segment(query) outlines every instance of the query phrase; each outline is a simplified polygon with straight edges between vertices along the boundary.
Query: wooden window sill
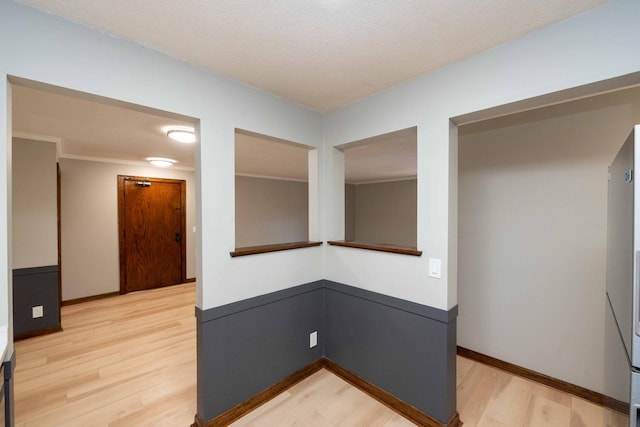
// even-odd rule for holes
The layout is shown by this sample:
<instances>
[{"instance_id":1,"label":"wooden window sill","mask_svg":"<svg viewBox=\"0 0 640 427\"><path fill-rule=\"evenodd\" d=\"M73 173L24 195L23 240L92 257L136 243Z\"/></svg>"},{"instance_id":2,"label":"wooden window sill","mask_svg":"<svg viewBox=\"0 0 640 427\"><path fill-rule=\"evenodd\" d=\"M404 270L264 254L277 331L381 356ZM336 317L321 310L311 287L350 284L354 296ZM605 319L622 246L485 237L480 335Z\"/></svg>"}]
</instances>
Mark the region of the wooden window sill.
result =
<instances>
[{"instance_id":1,"label":"wooden window sill","mask_svg":"<svg viewBox=\"0 0 640 427\"><path fill-rule=\"evenodd\" d=\"M277 244L255 246L236 248L234 251L230 252L231 257L235 257L258 254L264 253L310 247L321 246L324 242L314 242L306 241L304 242L297 242Z\"/></svg>"},{"instance_id":2,"label":"wooden window sill","mask_svg":"<svg viewBox=\"0 0 640 427\"><path fill-rule=\"evenodd\" d=\"M330 245L347 247L370 250L393 253L397 254L417 256L421 256L423 251L420 251L415 248L387 245L374 244L352 241L328 241L327 243Z\"/></svg>"}]
</instances>

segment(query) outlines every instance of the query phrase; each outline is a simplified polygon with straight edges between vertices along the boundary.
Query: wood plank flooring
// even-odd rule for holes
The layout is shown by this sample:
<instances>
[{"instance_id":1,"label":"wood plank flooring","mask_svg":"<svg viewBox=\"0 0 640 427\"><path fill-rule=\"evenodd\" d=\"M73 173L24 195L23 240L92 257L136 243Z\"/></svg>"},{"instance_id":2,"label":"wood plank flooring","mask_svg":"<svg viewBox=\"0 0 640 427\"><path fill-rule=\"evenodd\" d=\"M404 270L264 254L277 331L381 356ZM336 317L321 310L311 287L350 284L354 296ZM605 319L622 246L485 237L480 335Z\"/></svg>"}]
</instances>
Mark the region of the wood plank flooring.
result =
<instances>
[{"instance_id":1,"label":"wood plank flooring","mask_svg":"<svg viewBox=\"0 0 640 427\"><path fill-rule=\"evenodd\" d=\"M303 381L295 385L275 398L230 425L230 427L262 427L285 426L326 427L344 426L355 427L411 427L416 425L325 369L321 369Z\"/></svg>"},{"instance_id":2,"label":"wood plank flooring","mask_svg":"<svg viewBox=\"0 0 640 427\"><path fill-rule=\"evenodd\" d=\"M15 375L16 426L113 426L164 426L169 427L190 426L196 412L195 335L195 283L157 289L63 307L63 332L16 342L17 363ZM593 427L620 427L629 425L626 417L578 398L464 358L458 358L457 370L458 409L465 426L496 427L513 426ZM236 422L233 427L292 426L393 427L412 426L410 422L326 370L321 370Z\"/></svg>"},{"instance_id":3,"label":"wood plank flooring","mask_svg":"<svg viewBox=\"0 0 640 427\"><path fill-rule=\"evenodd\" d=\"M532 381L521 378L500 370L462 357L457 357L457 404L461 419L465 426L492 427L513 427L518 426L529 427L628 427L628 417L585 400Z\"/></svg>"},{"instance_id":4,"label":"wood plank flooring","mask_svg":"<svg viewBox=\"0 0 640 427\"><path fill-rule=\"evenodd\" d=\"M195 331L195 283L151 290L62 307L63 332L16 342L15 401L16 426L165 426L170 427L190 425L196 412Z\"/></svg>"}]
</instances>

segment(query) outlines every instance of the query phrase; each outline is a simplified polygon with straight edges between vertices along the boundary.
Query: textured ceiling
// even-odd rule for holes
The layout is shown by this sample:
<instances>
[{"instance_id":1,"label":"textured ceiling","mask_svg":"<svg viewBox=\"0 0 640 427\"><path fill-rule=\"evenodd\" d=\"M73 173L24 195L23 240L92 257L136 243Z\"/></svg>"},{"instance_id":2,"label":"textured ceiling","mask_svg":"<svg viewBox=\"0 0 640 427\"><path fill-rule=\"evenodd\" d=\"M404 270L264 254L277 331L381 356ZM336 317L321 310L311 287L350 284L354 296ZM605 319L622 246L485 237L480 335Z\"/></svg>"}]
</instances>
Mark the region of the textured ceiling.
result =
<instances>
[{"instance_id":1,"label":"textured ceiling","mask_svg":"<svg viewBox=\"0 0 640 427\"><path fill-rule=\"evenodd\" d=\"M329 111L443 65L466 57L603 3L608 0L218 0L22 0L21 2L142 45L320 111ZM15 85L13 93L13 129L18 136L40 135L50 140L59 140L62 157L121 160L138 163L146 157L168 157L178 160L177 167L193 168L193 146L175 143L167 138L164 126L189 124L184 118L171 118L171 113L159 114L89 96L60 93L53 88L34 88ZM416 136L413 128L345 145L346 181L354 183L400 179L416 175ZM240 131L237 135L236 170L242 174L306 180L306 149Z\"/></svg>"},{"instance_id":2,"label":"textured ceiling","mask_svg":"<svg viewBox=\"0 0 640 427\"><path fill-rule=\"evenodd\" d=\"M601 4L609 0L259 0L21 0L21 2L64 17L84 25L133 41L169 55L322 112L332 110L446 64L462 59Z\"/></svg>"}]
</instances>

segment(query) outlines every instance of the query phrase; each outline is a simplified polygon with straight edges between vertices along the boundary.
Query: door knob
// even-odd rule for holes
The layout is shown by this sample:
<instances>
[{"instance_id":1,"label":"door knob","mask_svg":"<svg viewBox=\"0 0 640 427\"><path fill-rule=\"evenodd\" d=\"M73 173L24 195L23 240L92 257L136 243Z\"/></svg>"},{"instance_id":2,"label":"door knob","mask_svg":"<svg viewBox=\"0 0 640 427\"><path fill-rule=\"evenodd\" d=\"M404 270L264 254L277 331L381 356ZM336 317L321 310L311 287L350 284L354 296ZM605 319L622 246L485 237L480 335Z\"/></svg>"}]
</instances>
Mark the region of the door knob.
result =
<instances>
[{"instance_id":1,"label":"door knob","mask_svg":"<svg viewBox=\"0 0 640 427\"><path fill-rule=\"evenodd\" d=\"M178 241L178 243L181 239L181 233L175 233L175 241Z\"/></svg>"}]
</instances>

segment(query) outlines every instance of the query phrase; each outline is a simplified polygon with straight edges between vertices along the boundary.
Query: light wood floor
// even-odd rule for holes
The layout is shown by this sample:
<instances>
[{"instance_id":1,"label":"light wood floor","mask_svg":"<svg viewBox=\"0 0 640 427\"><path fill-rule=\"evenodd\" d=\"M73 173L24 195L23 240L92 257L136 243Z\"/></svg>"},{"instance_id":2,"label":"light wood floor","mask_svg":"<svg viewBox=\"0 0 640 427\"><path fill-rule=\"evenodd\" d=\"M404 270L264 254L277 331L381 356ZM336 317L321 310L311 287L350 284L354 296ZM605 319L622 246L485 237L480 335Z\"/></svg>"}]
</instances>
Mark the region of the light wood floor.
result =
<instances>
[{"instance_id":1,"label":"light wood floor","mask_svg":"<svg viewBox=\"0 0 640 427\"><path fill-rule=\"evenodd\" d=\"M20 341L15 344L17 358L15 376L15 410L17 426L162 426L173 427L190 425L196 412L195 331L195 283L152 290L69 306L62 308L62 321L64 332Z\"/></svg>"},{"instance_id":2,"label":"light wood floor","mask_svg":"<svg viewBox=\"0 0 640 427\"><path fill-rule=\"evenodd\" d=\"M538 426L561 427L628 427L628 417L569 394L557 390L510 374L492 367L465 358L457 357L457 404L461 419L465 426L494 427Z\"/></svg>"},{"instance_id":3,"label":"light wood floor","mask_svg":"<svg viewBox=\"0 0 640 427\"><path fill-rule=\"evenodd\" d=\"M164 426L171 427L190 426L195 414L195 284L188 284L136 293L71 306L63 307L63 332L16 342L15 405L17 426ZM628 424L626 417L585 401L464 358L458 358L458 409L465 427L484 426L622 427ZM233 427L292 426L397 427L413 425L384 406L323 369L236 422Z\"/></svg>"},{"instance_id":4,"label":"light wood floor","mask_svg":"<svg viewBox=\"0 0 640 427\"><path fill-rule=\"evenodd\" d=\"M266 427L281 426L326 427L344 426L357 427L411 427L415 425L358 389L352 386L330 372L322 369L234 423L229 427Z\"/></svg>"}]
</instances>

